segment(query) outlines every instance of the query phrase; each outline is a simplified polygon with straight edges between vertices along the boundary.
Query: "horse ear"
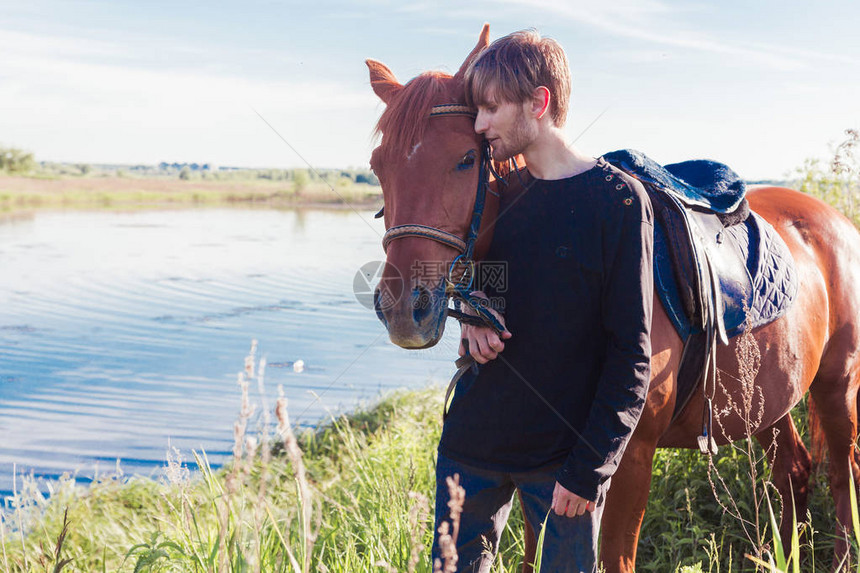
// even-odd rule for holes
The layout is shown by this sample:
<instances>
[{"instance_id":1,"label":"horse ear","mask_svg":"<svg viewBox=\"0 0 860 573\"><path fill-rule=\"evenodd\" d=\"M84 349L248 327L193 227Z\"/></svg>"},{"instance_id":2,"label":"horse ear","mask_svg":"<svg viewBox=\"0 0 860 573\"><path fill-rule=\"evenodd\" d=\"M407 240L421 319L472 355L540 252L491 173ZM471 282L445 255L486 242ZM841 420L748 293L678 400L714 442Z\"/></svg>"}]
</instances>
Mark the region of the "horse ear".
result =
<instances>
[{"instance_id":1,"label":"horse ear","mask_svg":"<svg viewBox=\"0 0 860 573\"><path fill-rule=\"evenodd\" d=\"M398 91L403 88L396 78L392 71L382 63L368 58L365 62L369 69L370 79L372 89L381 100L387 104Z\"/></svg>"},{"instance_id":2,"label":"horse ear","mask_svg":"<svg viewBox=\"0 0 860 573\"><path fill-rule=\"evenodd\" d=\"M466 59L454 77L459 79L463 78L468 67L472 61L476 58L479 53L488 47L489 43L489 24L485 23L479 36L478 43Z\"/></svg>"}]
</instances>

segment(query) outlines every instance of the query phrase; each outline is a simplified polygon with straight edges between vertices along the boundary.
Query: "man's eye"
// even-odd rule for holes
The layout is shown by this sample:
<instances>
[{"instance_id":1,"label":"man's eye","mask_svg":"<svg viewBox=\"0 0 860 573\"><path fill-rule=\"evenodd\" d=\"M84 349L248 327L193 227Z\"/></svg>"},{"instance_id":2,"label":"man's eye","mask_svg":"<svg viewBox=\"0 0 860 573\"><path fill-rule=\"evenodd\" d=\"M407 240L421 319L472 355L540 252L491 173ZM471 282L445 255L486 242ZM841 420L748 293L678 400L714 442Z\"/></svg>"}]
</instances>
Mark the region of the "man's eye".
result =
<instances>
[{"instance_id":1,"label":"man's eye","mask_svg":"<svg viewBox=\"0 0 860 573\"><path fill-rule=\"evenodd\" d=\"M463 171L471 169L475 163L475 157L476 153L475 150L471 150L465 154L456 167L456 171Z\"/></svg>"}]
</instances>

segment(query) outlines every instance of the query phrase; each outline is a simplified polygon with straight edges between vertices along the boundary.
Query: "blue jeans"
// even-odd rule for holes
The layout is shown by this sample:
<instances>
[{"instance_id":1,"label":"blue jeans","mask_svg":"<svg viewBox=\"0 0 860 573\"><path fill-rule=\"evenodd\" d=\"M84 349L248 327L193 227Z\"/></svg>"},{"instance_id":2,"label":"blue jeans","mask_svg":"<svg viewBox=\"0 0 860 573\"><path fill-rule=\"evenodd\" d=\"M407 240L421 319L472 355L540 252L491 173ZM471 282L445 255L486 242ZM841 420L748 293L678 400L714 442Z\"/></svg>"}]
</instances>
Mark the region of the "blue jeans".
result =
<instances>
[{"instance_id":1,"label":"blue jeans","mask_svg":"<svg viewBox=\"0 0 860 573\"><path fill-rule=\"evenodd\" d=\"M560 516L550 511L553 490L556 482L555 475L561 465L554 465L527 472L508 473L481 469L466 465L439 454L436 471L436 494L434 540L432 551L433 559L439 558L438 529L443 520L450 522L448 502L450 498L446 478L455 474L460 475L460 484L465 490L465 500L456 542L458 554L458 572L481 573L489 572L511 509L515 491L519 489L525 518L537 536L549 511L543 545L541 570L545 573L591 573L597 571L598 534L605 494L600 495L595 511L571 518Z\"/></svg>"}]
</instances>

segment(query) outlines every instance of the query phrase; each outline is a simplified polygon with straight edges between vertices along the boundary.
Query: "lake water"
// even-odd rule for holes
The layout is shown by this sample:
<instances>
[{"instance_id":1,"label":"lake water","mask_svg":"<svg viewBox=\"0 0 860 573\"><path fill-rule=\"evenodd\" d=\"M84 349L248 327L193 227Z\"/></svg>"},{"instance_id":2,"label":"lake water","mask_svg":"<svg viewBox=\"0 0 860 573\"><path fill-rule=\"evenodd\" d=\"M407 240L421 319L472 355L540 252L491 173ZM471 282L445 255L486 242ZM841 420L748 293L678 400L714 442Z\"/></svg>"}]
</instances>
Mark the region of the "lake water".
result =
<instances>
[{"instance_id":1,"label":"lake water","mask_svg":"<svg viewBox=\"0 0 860 573\"><path fill-rule=\"evenodd\" d=\"M204 450L215 465L224 461L233 445L232 428L240 407L240 390L236 382L252 339L259 340L258 355L267 358L266 390L270 407L283 384L293 423L308 425L377 397L390 389L442 384L454 371L456 325L451 325L439 346L425 351L405 351L392 345L374 313L356 301L353 279L362 264L382 258L382 223L369 212L322 210L265 210L215 209L118 213L38 213L29 218L0 223L0 495L7 495L22 474L51 479L68 472L82 481L120 469L127 474L153 475L163 466L168 443L189 459L191 450ZM305 370L296 373L293 363L302 359Z\"/></svg>"}]
</instances>

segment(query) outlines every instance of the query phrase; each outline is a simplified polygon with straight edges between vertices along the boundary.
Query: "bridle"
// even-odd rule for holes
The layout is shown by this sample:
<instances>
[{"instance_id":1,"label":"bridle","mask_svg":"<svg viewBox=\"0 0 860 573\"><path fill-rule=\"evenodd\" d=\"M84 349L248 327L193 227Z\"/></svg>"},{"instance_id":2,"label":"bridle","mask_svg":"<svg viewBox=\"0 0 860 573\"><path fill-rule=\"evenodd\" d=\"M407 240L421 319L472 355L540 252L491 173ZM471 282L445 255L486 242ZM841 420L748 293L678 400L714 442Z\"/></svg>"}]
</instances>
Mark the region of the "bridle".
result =
<instances>
[{"instance_id":1,"label":"bridle","mask_svg":"<svg viewBox=\"0 0 860 573\"><path fill-rule=\"evenodd\" d=\"M416 237L433 240L453 248L459 252L450 265L445 281L445 295L454 298L454 308L447 308L447 316L468 324L489 326L499 333L505 330L499 321L489 310L484 299L472 295L471 290L474 280L475 271L474 250L481 224L487 192L493 193L489 184L489 175L491 171L498 180L499 178L493 169L489 143L485 139L481 145L478 184L469 228L465 239L438 228L421 224L408 224L391 227L384 234L382 244L385 252L392 241L406 237ZM458 104L441 104L432 107L429 114L430 118L443 116L462 115L475 119L477 115L474 109ZM464 302L478 315L464 313L461 309ZM458 280L454 278L455 269L459 265L464 269Z\"/></svg>"}]
</instances>

